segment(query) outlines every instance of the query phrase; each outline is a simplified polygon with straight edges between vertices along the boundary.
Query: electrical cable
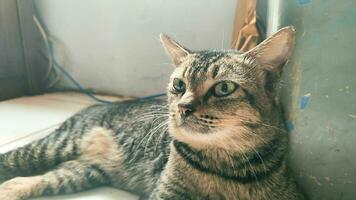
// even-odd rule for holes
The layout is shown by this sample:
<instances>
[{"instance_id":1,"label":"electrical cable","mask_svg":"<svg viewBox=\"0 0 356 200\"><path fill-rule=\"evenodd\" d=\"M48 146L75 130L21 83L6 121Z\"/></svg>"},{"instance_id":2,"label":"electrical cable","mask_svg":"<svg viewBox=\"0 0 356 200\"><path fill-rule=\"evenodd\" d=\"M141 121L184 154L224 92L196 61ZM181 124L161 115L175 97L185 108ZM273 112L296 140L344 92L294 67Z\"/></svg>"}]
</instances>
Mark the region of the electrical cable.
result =
<instances>
[{"instance_id":1,"label":"electrical cable","mask_svg":"<svg viewBox=\"0 0 356 200\"><path fill-rule=\"evenodd\" d=\"M33 15L33 20L37 27L42 37L46 47L46 54L40 51L40 55L44 57L44 58L48 60L48 69L46 75L44 79L45 80L48 78L54 68L58 70L67 78L78 88L80 92L86 95L92 99L100 103L108 104L115 103L113 102L104 100L97 97L87 90L69 73L57 62L53 55L53 46L51 38L48 33L48 29L43 22L38 13L37 6L36 8L35 0L32 0L34 14ZM165 93L158 93L160 94L156 94L138 98L138 99L143 100L145 100L159 97L164 96L167 94ZM52 82L51 86L54 83Z\"/></svg>"}]
</instances>

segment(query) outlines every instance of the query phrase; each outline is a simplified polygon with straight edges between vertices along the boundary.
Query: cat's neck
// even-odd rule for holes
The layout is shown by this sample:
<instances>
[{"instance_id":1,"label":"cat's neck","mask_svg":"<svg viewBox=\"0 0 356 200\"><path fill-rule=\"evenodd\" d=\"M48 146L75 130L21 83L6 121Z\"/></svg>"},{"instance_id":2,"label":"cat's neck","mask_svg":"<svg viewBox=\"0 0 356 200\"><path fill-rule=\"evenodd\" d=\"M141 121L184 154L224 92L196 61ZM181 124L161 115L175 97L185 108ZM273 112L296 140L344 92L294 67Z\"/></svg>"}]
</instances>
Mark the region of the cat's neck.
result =
<instances>
[{"instance_id":1,"label":"cat's neck","mask_svg":"<svg viewBox=\"0 0 356 200\"><path fill-rule=\"evenodd\" d=\"M253 149L247 152L233 152L218 148L202 149L197 149L187 144L173 139L173 145L177 153L191 166L203 172L216 175L226 179L244 183L259 181L266 178L272 173L280 168L284 162L285 150L287 139L284 137L276 137L264 145Z\"/></svg>"}]
</instances>

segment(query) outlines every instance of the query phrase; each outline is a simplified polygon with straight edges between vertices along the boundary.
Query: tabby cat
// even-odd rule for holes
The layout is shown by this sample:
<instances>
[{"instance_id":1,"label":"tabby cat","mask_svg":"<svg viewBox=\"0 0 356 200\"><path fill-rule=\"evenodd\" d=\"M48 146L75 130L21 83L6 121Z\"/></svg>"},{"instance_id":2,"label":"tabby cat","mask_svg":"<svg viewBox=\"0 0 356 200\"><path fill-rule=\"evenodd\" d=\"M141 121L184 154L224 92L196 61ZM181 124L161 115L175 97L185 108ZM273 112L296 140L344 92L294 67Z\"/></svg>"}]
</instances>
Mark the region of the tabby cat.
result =
<instances>
[{"instance_id":1,"label":"tabby cat","mask_svg":"<svg viewBox=\"0 0 356 200\"><path fill-rule=\"evenodd\" d=\"M107 105L95 105L85 109L67 120L49 136L12 151L0 155L0 200L21 200L44 195L52 195L77 192L104 185L115 187L137 193L143 199L160 200L190 200L221 200L225 199L254 200L289 200L304 199L286 168L286 154L288 139L279 103L276 99L276 86L281 75L282 68L290 55L294 39L294 30L291 26L282 29L252 50L242 54L234 50L191 51L164 35L160 35L163 45L176 66L168 85L168 101L163 99L135 100Z\"/></svg>"}]
</instances>

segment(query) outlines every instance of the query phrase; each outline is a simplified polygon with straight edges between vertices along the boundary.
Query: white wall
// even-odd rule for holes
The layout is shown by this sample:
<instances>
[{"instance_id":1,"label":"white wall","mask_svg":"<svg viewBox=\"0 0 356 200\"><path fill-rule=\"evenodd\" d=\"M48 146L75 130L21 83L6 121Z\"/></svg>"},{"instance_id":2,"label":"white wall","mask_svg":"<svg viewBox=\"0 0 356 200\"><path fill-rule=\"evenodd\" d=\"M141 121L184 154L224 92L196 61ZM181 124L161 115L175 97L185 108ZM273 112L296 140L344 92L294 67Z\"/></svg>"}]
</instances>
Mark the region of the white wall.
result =
<instances>
[{"instance_id":1,"label":"white wall","mask_svg":"<svg viewBox=\"0 0 356 200\"><path fill-rule=\"evenodd\" d=\"M41 16L44 20L51 34L58 38L64 46L67 56L66 63L66 69L87 88L93 88L101 92L138 96L148 95L165 91L166 83L173 68L161 47L158 37L160 32L166 33L179 41L194 50L213 48L229 48L232 36L233 23L237 0L129 0L36 0ZM70 86L69 82L61 82L62 87Z\"/></svg>"}]
</instances>

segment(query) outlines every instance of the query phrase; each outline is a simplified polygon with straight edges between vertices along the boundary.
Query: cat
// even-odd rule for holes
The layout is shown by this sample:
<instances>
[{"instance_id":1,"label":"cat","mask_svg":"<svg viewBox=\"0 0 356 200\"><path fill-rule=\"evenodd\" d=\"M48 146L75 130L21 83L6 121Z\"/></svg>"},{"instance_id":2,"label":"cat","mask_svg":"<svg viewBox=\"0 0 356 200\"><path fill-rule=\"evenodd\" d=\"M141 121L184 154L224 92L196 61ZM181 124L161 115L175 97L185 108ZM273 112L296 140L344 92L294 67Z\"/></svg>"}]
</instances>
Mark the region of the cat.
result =
<instances>
[{"instance_id":1,"label":"cat","mask_svg":"<svg viewBox=\"0 0 356 200\"><path fill-rule=\"evenodd\" d=\"M22 200L34 197L78 192L101 186L110 186L137 193L142 199L159 200L177 200L202 199L221 200L225 199L254 200L301 200L305 198L288 172L286 165L286 154L288 143L288 135L285 128L281 107L276 99L276 86L281 75L283 66L290 56L294 41L294 28L285 27L248 52L243 53L233 50L190 51L164 34L160 36L162 44L175 66L168 85L167 99L158 99L134 100L106 105L95 105L85 109L66 120L61 126L48 136L25 146L0 155L0 196L2 200Z\"/></svg>"}]
</instances>

